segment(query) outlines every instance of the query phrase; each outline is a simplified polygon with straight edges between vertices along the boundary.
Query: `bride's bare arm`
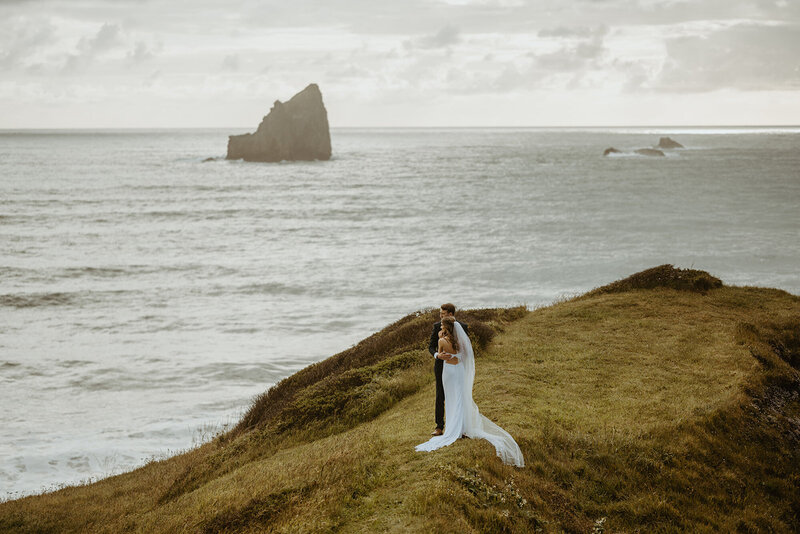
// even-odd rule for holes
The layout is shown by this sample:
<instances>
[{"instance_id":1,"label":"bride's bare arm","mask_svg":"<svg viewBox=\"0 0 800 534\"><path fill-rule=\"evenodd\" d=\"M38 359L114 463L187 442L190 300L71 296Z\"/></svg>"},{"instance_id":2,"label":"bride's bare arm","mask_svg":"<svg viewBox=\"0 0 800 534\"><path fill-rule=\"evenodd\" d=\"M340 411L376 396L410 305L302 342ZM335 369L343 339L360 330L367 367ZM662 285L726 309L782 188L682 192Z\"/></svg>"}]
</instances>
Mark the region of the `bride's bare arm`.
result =
<instances>
[{"instance_id":1,"label":"bride's bare arm","mask_svg":"<svg viewBox=\"0 0 800 534\"><path fill-rule=\"evenodd\" d=\"M439 358L443 360L446 363L454 364L458 364L459 362L458 358L450 352L454 349L449 342L445 338L440 338L438 342L438 348Z\"/></svg>"}]
</instances>

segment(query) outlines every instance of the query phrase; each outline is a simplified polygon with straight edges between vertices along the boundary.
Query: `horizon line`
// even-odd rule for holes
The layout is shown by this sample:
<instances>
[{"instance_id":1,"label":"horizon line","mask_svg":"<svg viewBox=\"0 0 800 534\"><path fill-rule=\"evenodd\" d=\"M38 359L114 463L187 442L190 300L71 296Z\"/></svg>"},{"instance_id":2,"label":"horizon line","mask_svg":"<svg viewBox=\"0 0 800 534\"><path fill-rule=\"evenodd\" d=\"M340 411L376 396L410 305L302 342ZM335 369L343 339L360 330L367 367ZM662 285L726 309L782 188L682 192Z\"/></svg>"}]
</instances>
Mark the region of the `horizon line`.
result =
<instances>
[{"instance_id":1,"label":"horizon line","mask_svg":"<svg viewBox=\"0 0 800 534\"><path fill-rule=\"evenodd\" d=\"M636 129L649 128L800 128L800 122L790 124L664 124L642 125L493 125L449 126L448 125L424 126L375 126L329 126L330 130L339 129L561 129L632 128ZM68 131L83 130L87 131L98 130L199 130L222 129L253 129L253 126L129 126L125 127L107 126L79 126L77 127L0 127L0 132L23 131Z\"/></svg>"}]
</instances>

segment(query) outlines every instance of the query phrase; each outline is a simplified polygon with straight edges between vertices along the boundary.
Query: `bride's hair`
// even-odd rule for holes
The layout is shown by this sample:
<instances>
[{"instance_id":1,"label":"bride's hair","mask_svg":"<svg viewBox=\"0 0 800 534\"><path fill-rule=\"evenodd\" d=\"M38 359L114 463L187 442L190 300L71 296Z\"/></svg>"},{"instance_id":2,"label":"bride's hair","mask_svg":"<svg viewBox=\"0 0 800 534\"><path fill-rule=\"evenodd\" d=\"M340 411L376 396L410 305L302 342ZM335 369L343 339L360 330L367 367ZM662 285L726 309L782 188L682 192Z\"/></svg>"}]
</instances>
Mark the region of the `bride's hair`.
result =
<instances>
[{"instance_id":1,"label":"bride's hair","mask_svg":"<svg viewBox=\"0 0 800 534\"><path fill-rule=\"evenodd\" d=\"M454 330L455 319L452 317L444 317L441 322L441 326L444 333L443 337L449 341L452 346L455 353L458 353L460 348Z\"/></svg>"}]
</instances>

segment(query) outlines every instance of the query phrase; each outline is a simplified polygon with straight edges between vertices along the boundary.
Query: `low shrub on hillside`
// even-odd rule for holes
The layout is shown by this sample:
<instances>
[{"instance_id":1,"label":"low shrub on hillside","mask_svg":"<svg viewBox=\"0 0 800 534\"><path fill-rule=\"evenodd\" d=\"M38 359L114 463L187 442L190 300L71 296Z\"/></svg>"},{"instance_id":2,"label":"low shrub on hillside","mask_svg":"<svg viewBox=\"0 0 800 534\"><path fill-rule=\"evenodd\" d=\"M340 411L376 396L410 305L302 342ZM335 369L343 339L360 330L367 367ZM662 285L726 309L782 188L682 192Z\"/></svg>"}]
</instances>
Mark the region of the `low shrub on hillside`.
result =
<instances>
[{"instance_id":1,"label":"low shrub on hillside","mask_svg":"<svg viewBox=\"0 0 800 534\"><path fill-rule=\"evenodd\" d=\"M664 264L634 274L626 278L598 288L586 294L587 297L605 293L617 293L640 289L670 288L675 290L692 291L703 293L723 285L721 280L704 271L691 269L682 269L676 268L669 264Z\"/></svg>"}]
</instances>

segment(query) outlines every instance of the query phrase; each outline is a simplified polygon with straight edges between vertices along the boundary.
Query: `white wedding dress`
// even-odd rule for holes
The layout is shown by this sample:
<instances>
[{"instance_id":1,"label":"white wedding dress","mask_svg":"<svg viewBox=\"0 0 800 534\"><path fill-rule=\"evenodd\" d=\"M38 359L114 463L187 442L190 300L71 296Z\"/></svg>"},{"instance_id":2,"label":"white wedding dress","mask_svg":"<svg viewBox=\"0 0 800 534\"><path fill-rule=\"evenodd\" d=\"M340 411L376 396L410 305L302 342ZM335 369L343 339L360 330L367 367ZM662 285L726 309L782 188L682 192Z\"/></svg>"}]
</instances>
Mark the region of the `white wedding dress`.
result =
<instances>
[{"instance_id":1,"label":"white wedding dress","mask_svg":"<svg viewBox=\"0 0 800 534\"><path fill-rule=\"evenodd\" d=\"M434 437L426 442L416 446L416 451L431 451L452 444L463 435L470 438L485 439L495 447L498 456L504 463L524 468L524 460L519 446L507 432L481 414L473 400L472 395L475 373L474 353L469 339L459 322L455 322L455 332L460 349L456 355L460 362L456 364L444 363L442 378L445 394L445 411L446 423L443 435Z\"/></svg>"}]
</instances>

